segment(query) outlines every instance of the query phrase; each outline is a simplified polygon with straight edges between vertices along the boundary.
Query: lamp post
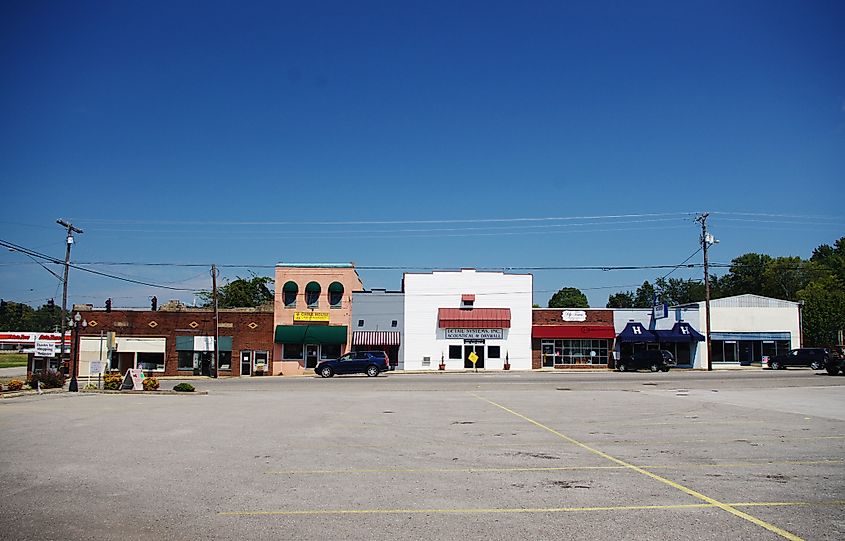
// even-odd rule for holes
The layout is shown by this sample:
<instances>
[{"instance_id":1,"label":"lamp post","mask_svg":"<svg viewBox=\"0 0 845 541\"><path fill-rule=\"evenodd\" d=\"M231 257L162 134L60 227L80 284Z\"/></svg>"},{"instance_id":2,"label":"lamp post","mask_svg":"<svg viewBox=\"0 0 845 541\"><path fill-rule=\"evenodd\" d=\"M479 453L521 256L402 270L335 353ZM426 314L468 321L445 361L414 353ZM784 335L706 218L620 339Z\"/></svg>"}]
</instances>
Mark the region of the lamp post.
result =
<instances>
[{"instance_id":1,"label":"lamp post","mask_svg":"<svg viewBox=\"0 0 845 541\"><path fill-rule=\"evenodd\" d=\"M79 357L80 332L81 328L87 327L87 320L83 319L80 313L78 311L69 322L74 332L73 339L73 353L71 373L71 380L68 387L69 392L78 392L78 385L77 376Z\"/></svg>"}]
</instances>

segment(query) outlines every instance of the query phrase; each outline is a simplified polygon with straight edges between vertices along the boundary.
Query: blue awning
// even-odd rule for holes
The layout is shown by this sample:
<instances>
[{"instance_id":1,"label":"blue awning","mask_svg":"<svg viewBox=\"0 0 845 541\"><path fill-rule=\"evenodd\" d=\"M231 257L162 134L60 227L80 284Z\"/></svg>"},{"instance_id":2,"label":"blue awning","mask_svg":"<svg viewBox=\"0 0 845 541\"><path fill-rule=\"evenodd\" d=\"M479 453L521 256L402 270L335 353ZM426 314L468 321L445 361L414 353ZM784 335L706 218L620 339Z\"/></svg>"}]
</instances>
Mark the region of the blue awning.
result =
<instances>
[{"instance_id":1,"label":"blue awning","mask_svg":"<svg viewBox=\"0 0 845 541\"><path fill-rule=\"evenodd\" d=\"M704 341L705 337L686 322L681 321L676 323L671 330L660 330L654 331L657 336L659 342L664 343L683 343L695 341Z\"/></svg>"},{"instance_id":2,"label":"blue awning","mask_svg":"<svg viewBox=\"0 0 845 541\"><path fill-rule=\"evenodd\" d=\"M711 340L720 340L737 341L741 340L760 341L778 341L791 340L791 332L711 332Z\"/></svg>"},{"instance_id":3,"label":"blue awning","mask_svg":"<svg viewBox=\"0 0 845 541\"><path fill-rule=\"evenodd\" d=\"M621 333L617 337L618 342L658 342L658 338L654 331L646 329L641 323L632 321L628 323Z\"/></svg>"}]
</instances>

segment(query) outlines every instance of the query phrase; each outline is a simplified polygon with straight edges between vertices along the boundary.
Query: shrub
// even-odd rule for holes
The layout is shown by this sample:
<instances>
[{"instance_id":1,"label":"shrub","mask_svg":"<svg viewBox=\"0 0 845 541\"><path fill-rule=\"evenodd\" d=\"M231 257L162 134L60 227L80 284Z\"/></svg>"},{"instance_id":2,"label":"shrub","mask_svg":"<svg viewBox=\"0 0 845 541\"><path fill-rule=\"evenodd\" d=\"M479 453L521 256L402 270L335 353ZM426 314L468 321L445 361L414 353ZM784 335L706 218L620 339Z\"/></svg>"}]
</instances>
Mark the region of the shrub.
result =
<instances>
[{"instance_id":1,"label":"shrub","mask_svg":"<svg viewBox=\"0 0 845 541\"><path fill-rule=\"evenodd\" d=\"M20 380L15 379L8 381L8 390L11 391L18 391L22 389L24 384L24 382Z\"/></svg>"},{"instance_id":2,"label":"shrub","mask_svg":"<svg viewBox=\"0 0 845 541\"><path fill-rule=\"evenodd\" d=\"M104 373L103 376L104 385L104 389L109 390L119 390L121 386L122 380L122 376L118 373Z\"/></svg>"},{"instance_id":3,"label":"shrub","mask_svg":"<svg viewBox=\"0 0 845 541\"><path fill-rule=\"evenodd\" d=\"M95 390L98 388L97 385L96 385L92 383L89 383L85 385L84 390Z\"/></svg>"},{"instance_id":4,"label":"shrub","mask_svg":"<svg viewBox=\"0 0 845 541\"><path fill-rule=\"evenodd\" d=\"M155 378L151 377L149 378L145 378L142 383L145 391L151 391L158 390L160 386L159 381Z\"/></svg>"},{"instance_id":5,"label":"shrub","mask_svg":"<svg viewBox=\"0 0 845 541\"><path fill-rule=\"evenodd\" d=\"M181 392L194 392L195 388L191 384L183 382L176 385L173 389L174 391Z\"/></svg>"},{"instance_id":6,"label":"shrub","mask_svg":"<svg viewBox=\"0 0 845 541\"><path fill-rule=\"evenodd\" d=\"M0 384L0 392L4 391L3 390L3 386L4 385Z\"/></svg>"},{"instance_id":7,"label":"shrub","mask_svg":"<svg viewBox=\"0 0 845 541\"><path fill-rule=\"evenodd\" d=\"M34 373L30 378L28 383L32 389L37 389L39 380L42 389L53 388L60 388L64 385L65 377L63 373L56 371L49 370L45 372Z\"/></svg>"}]
</instances>

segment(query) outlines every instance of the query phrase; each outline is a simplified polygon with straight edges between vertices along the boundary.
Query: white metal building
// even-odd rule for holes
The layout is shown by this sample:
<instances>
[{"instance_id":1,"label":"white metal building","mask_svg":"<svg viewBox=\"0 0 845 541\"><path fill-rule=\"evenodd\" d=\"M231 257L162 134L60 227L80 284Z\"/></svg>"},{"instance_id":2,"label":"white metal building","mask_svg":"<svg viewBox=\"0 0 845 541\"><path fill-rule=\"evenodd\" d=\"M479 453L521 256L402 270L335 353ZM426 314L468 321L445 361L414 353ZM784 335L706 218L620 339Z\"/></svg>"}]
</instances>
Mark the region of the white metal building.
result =
<instances>
[{"instance_id":1,"label":"white metal building","mask_svg":"<svg viewBox=\"0 0 845 541\"><path fill-rule=\"evenodd\" d=\"M714 368L760 363L763 357L771 357L801 346L801 303L748 294L711 300L711 334L712 364ZM699 343L698 357L702 359L703 368L707 366L706 343ZM704 332L705 320L705 311L704 302L692 304L698 306L701 320L701 332Z\"/></svg>"},{"instance_id":2,"label":"white metal building","mask_svg":"<svg viewBox=\"0 0 845 541\"><path fill-rule=\"evenodd\" d=\"M456 271L437 271L430 273L406 273L403 277L405 334L402 345L405 370L438 370L442 360L446 370L481 369L503 370L507 360L512 370L531 370L532 274L507 274L500 272L480 272L470 269Z\"/></svg>"}]
</instances>

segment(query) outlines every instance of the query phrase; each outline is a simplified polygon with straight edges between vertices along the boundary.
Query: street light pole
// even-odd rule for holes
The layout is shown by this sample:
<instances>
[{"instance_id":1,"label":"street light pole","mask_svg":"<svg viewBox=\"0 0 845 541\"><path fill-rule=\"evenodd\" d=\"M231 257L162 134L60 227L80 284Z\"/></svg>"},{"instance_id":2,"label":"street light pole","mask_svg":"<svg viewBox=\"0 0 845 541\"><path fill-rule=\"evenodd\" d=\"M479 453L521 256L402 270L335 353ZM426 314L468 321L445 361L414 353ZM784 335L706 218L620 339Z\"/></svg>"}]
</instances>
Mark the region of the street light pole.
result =
<instances>
[{"instance_id":1,"label":"street light pole","mask_svg":"<svg viewBox=\"0 0 845 541\"><path fill-rule=\"evenodd\" d=\"M83 234L82 230L59 218L56 223L67 229L66 240L66 252L62 282L63 284L62 309L60 316L61 328L61 336L60 359L64 360L65 330L65 320L67 312L67 303L68 281L69 267L71 247L74 242L73 233Z\"/></svg>"}]
</instances>

